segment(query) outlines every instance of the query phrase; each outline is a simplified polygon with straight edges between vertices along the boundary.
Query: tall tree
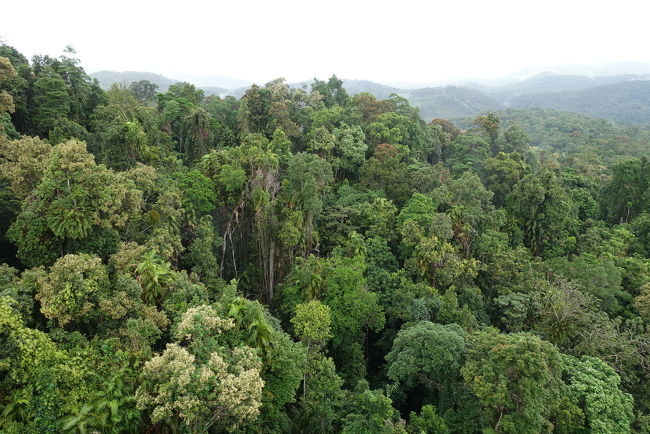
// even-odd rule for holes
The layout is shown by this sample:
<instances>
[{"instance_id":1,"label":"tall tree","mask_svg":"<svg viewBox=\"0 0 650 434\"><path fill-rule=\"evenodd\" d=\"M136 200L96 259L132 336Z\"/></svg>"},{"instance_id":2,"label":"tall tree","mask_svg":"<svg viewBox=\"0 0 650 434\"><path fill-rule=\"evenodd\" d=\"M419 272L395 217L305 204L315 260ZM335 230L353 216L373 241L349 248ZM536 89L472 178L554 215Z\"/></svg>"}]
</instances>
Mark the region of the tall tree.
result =
<instances>
[{"instance_id":1,"label":"tall tree","mask_svg":"<svg viewBox=\"0 0 650 434\"><path fill-rule=\"evenodd\" d=\"M483 332L478 332L470 337L467 353L467 362L461 371L466 382L484 406L487 427L497 432L518 433L537 433L552 430L550 417L560 404L562 364L559 351L552 345L528 333L502 334L493 329Z\"/></svg>"},{"instance_id":2,"label":"tall tree","mask_svg":"<svg viewBox=\"0 0 650 434\"><path fill-rule=\"evenodd\" d=\"M524 236L524 243L537 255L541 254L552 255L564 252L570 246L569 237L573 236L577 229L577 212L571 197L563 187L554 173L546 169L537 173L527 175L518 183L507 197L508 210L515 219Z\"/></svg>"}]
</instances>

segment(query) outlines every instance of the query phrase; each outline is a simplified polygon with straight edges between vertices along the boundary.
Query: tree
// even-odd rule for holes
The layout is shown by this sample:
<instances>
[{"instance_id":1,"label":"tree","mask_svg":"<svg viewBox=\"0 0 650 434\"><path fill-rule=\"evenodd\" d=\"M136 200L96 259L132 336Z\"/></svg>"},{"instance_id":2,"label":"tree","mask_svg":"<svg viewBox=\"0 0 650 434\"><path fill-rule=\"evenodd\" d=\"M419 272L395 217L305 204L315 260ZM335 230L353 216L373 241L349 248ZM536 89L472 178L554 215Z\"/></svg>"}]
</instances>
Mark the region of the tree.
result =
<instances>
[{"instance_id":1,"label":"tree","mask_svg":"<svg viewBox=\"0 0 650 434\"><path fill-rule=\"evenodd\" d=\"M294 341L290 336L276 329L271 336L270 350L264 359L261 376L264 382L264 388L262 394L262 404L260 417L258 418L257 429L262 431L268 430L287 431L291 425L288 413L289 404L294 403L300 394L300 386L307 368L307 352L303 345Z\"/></svg>"},{"instance_id":2,"label":"tree","mask_svg":"<svg viewBox=\"0 0 650 434\"><path fill-rule=\"evenodd\" d=\"M201 107L198 107L191 110L184 120L187 125L189 142L185 152L191 162L198 159L209 151L208 146L210 142L209 130L210 128L210 113Z\"/></svg>"},{"instance_id":3,"label":"tree","mask_svg":"<svg viewBox=\"0 0 650 434\"><path fill-rule=\"evenodd\" d=\"M455 324L442 325L424 321L420 321L407 326L400 330L393 342L392 348L385 358L388 363L387 376L417 405L434 401L437 406L445 411L458 406L463 407L465 403L456 401L454 391L463 388L460 371L465 361L466 346L465 342L467 335L459 325Z\"/></svg>"},{"instance_id":4,"label":"tree","mask_svg":"<svg viewBox=\"0 0 650 434\"><path fill-rule=\"evenodd\" d=\"M208 141L208 113L198 105L203 101L203 91L188 83L177 83L169 87L165 94L158 94L158 110L162 114L164 130L170 133L173 139L178 145L178 153L191 160L199 157L205 153L205 145Z\"/></svg>"},{"instance_id":5,"label":"tree","mask_svg":"<svg viewBox=\"0 0 650 434\"><path fill-rule=\"evenodd\" d=\"M585 415L585 429L594 433L628 432L633 418L633 401L631 396L620 389L621 379L608 364L595 357L583 356L579 358L571 356L563 355L562 360L564 367L563 377L566 377L568 399L575 405L582 409Z\"/></svg>"},{"instance_id":6,"label":"tree","mask_svg":"<svg viewBox=\"0 0 650 434\"><path fill-rule=\"evenodd\" d=\"M347 92L343 86L343 82L334 75L326 82L315 78L311 85L312 91L317 91L322 96L322 100L326 107L331 107L335 105L344 106L349 98Z\"/></svg>"},{"instance_id":7,"label":"tree","mask_svg":"<svg viewBox=\"0 0 650 434\"><path fill-rule=\"evenodd\" d=\"M14 48L0 43L0 57L7 58L16 74L13 78L9 78L0 84L0 87L10 95L11 95L13 104L15 110L11 115L7 112L0 114L0 122L3 126L4 130L4 135L12 139L16 139L20 138L20 132L26 135L29 122L28 118L30 109L28 102L31 82L33 82L33 77L31 68L27 59ZM5 62L3 69L6 78L11 73L8 67ZM3 98L7 102L8 98Z\"/></svg>"},{"instance_id":8,"label":"tree","mask_svg":"<svg viewBox=\"0 0 650 434\"><path fill-rule=\"evenodd\" d=\"M3 83L7 81L16 77L17 75L16 71L11 62L7 57L0 57L0 83ZM2 97L5 98L7 97ZM8 110L3 110L6 111Z\"/></svg>"},{"instance_id":9,"label":"tree","mask_svg":"<svg viewBox=\"0 0 650 434\"><path fill-rule=\"evenodd\" d=\"M315 218L322 212L323 196L333 179L331 165L317 155L305 153L297 153L289 162L283 187L286 195L285 201L290 208L296 208L302 211L304 224L303 231L303 237L305 245L305 252L309 253L314 246Z\"/></svg>"},{"instance_id":10,"label":"tree","mask_svg":"<svg viewBox=\"0 0 650 434\"><path fill-rule=\"evenodd\" d=\"M343 381L336 372L333 360L320 354L308 354L303 392L298 402L299 411L296 417L296 421L300 431L312 433L322 433L334 431L336 426L340 423L339 416L341 408L344 403L345 394L341 388Z\"/></svg>"},{"instance_id":11,"label":"tree","mask_svg":"<svg viewBox=\"0 0 650 434\"><path fill-rule=\"evenodd\" d=\"M142 298L145 303L156 305L160 305L164 296L164 284L171 278L170 263L163 261L154 251L150 251L143 255L142 260L137 266L135 270L138 281L143 289Z\"/></svg>"},{"instance_id":12,"label":"tree","mask_svg":"<svg viewBox=\"0 0 650 434\"><path fill-rule=\"evenodd\" d=\"M492 113L488 113L487 115L481 115L476 117L474 121L475 124L480 127L488 138L490 143L490 150L493 157L499 152L497 139L499 135L500 121L498 117Z\"/></svg>"},{"instance_id":13,"label":"tree","mask_svg":"<svg viewBox=\"0 0 650 434\"><path fill-rule=\"evenodd\" d=\"M15 129L8 115L15 112L15 106L13 98L6 90L0 90L0 137L4 136L11 137L16 135ZM5 57L0 57L0 85L2 85L6 82L15 78L17 74L9 59Z\"/></svg>"},{"instance_id":14,"label":"tree","mask_svg":"<svg viewBox=\"0 0 650 434\"><path fill-rule=\"evenodd\" d=\"M306 303L297 305L295 316L291 319L295 332L300 339L307 346L308 352L313 347L316 352L321 347L332 337L330 328L331 322L330 308L317 300L311 300Z\"/></svg>"},{"instance_id":15,"label":"tree","mask_svg":"<svg viewBox=\"0 0 650 434\"><path fill-rule=\"evenodd\" d=\"M150 82L147 80L141 80L137 82L133 82L129 85L129 89L136 99L142 104L148 105L156 101L156 96L158 85Z\"/></svg>"},{"instance_id":16,"label":"tree","mask_svg":"<svg viewBox=\"0 0 650 434\"><path fill-rule=\"evenodd\" d=\"M87 323L97 314L95 310L102 299L107 298L109 289L107 275L100 258L87 255L66 255L58 260L50 269L48 275L43 277L38 280L39 289L34 297L41 303L41 311L46 318L56 321L57 325L64 327L71 322L78 326L83 323Z\"/></svg>"},{"instance_id":17,"label":"tree","mask_svg":"<svg viewBox=\"0 0 650 434\"><path fill-rule=\"evenodd\" d=\"M173 426L183 426L194 432L206 432L209 428L221 430L232 430L257 417L259 413L261 395L264 382L260 377L261 363L251 348L244 346L227 349L217 345L219 336L234 327L232 320L222 320L211 307L203 305L188 310L183 316L175 332L176 343L168 344L164 352L145 363L143 370L144 383L136 392L139 409L150 409L153 423L165 421ZM180 346L184 341L186 346Z\"/></svg>"},{"instance_id":18,"label":"tree","mask_svg":"<svg viewBox=\"0 0 650 434\"><path fill-rule=\"evenodd\" d=\"M131 181L122 174L116 173L102 166L97 166L92 155L88 153L84 143L73 140L53 147L47 158L46 169L40 183L34 192L33 200L26 200L17 219L12 225L9 231L9 238L18 245L18 256L28 265L40 265L50 263L64 252L70 253L73 241L86 239L97 228L111 228L124 226L128 219L138 212L142 205L142 192L136 189Z\"/></svg>"},{"instance_id":19,"label":"tree","mask_svg":"<svg viewBox=\"0 0 650 434\"><path fill-rule=\"evenodd\" d=\"M530 138L528 135L522 128L517 125L512 125L504 132L503 136L505 140L505 144L503 146L503 151L507 153L517 153L524 155L525 151L529 148Z\"/></svg>"},{"instance_id":20,"label":"tree","mask_svg":"<svg viewBox=\"0 0 650 434\"><path fill-rule=\"evenodd\" d=\"M424 233L429 233L432 227L435 217L435 213L438 207L431 197L415 192L402 208L396 220L398 228L403 228L406 222L410 220L416 223L422 231Z\"/></svg>"},{"instance_id":21,"label":"tree","mask_svg":"<svg viewBox=\"0 0 650 434\"><path fill-rule=\"evenodd\" d=\"M411 412L407 429L408 432L414 434L447 434L449 431L443 418L438 415L434 406L430 405L423 406L419 415L414 412Z\"/></svg>"},{"instance_id":22,"label":"tree","mask_svg":"<svg viewBox=\"0 0 650 434\"><path fill-rule=\"evenodd\" d=\"M0 334L3 344L0 351L3 373L3 394L6 402L0 424L12 420L24 422L14 424L18 432L23 431L50 433L58 432L57 419L65 403L66 392L70 392L69 386L75 382L70 380L72 370L65 364L68 358L66 353L58 348L48 335L38 330L25 327L21 317L13 308L15 302L11 297L2 295L0 299Z\"/></svg>"},{"instance_id":23,"label":"tree","mask_svg":"<svg viewBox=\"0 0 650 434\"><path fill-rule=\"evenodd\" d=\"M254 83L245 93L241 101L238 118L242 131L249 133L265 133L269 127L270 122L269 109L271 102L271 98L270 91L266 88L261 88Z\"/></svg>"},{"instance_id":24,"label":"tree","mask_svg":"<svg viewBox=\"0 0 650 434\"><path fill-rule=\"evenodd\" d=\"M343 420L343 427L341 432L347 434L366 434L377 433L406 434L403 421L401 420L397 411L392 405L392 400L388 397L380 390L369 390L363 382L357 386L357 391L348 408L350 412ZM366 389L361 392L359 389Z\"/></svg>"},{"instance_id":25,"label":"tree","mask_svg":"<svg viewBox=\"0 0 650 434\"><path fill-rule=\"evenodd\" d=\"M53 128L55 121L59 118L66 117L70 110L72 102L65 81L57 74L43 75L34 82L34 97L33 95L34 108L33 121L36 127L36 131L39 136L45 136L49 130Z\"/></svg>"},{"instance_id":26,"label":"tree","mask_svg":"<svg viewBox=\"0 0 650 434\"><path fill-rule=\"evenodd\" d=\"M535 433L551 430L550 416L558 407L560 403L562 364L559 351L552 345L528 333L500 334L495 329L474 333L468 340L467 361L461 372L468 386L472 389L483 405L488 426L498 432L521 433Z\"/></svg>"},{"instance_id":27,"label":"tree","mask_svg":"<svg viewBox=\"0 0 650 434\"><path fill-rule=\"evenodd\" d=\"M490 144L481 137L476 135L468 134L463 134L457 136L447 147L443 155L443 159L446 165L451 169L452 173L459 174L471 169L478 171L483 163L490 155Z\"/></svg>"},{"instance_id":28,"label":"tree","mask_svg":"<svg viewBox=\"0 0 650 434\"><path fill-rule=\"evenodd\" d=\"M642 212L650 210L650 204L647 191L650 185L649 170L649 161L644 157L639 159L619 162L612 167L612 177L609 183L605 187L602 193L601 204L604 215L607 220L614 223L623 223L629 221Z\"/></svg>"},{"instance_id":29,"label":"tree","mask_svg":"<svg viewBox=\"0 0 650 434\"><path fill-rule=\"evenodd\" d=\"M515 219L524 236L524 243L537 255L543 254L551 256L563 253L569 245L569 237L574 235L577 228L577 211L570 196L552 171L543 170L534 174L529 174L516 184L513 190L507 197L508 210Z\"/></svg>"},{"instance_id":30,"label":"tree","mask_svg":"<svg viewBox=\"0 0 650 434\"><path fill-rule=\"evenodd\" d=\"M585 425L583 429L589 432L598 433L629 432L631 423L633 419L633 400L631 396L620 389L620 378L611 367L598 358L583 356L579 358L567 355L562 355L563 375L567 384L567 396L571 403L581 409L585 416Z\"/></svg>"},{"instance_id":31,"label":"tree","mask_svg":"<svg viewBox=\"0 0 650 434\"><path fill-rule=\"evenodd\" d=\"M361 124L364 128L369 124L373 122L382 114L390 110L390 101L386 99L378 99L373 95L367 92L363 92L350 97L350 105L360 111L362 116Z\"/></svg>"},{"instance_id":32,"label":"tree","mask_svg":"<svg viewBox=\"0 0 650 434\"><path fill-rule=\"evenodd\" d=\"M423 321L402 329L394 340L392 350L385 356L388 363L388 377L393 381L399 382L407 387L422 385L432 390L443 390L445 386L453 383L455 378L459 377L460 369L464 364L466 334L458 324L444 325Z\"/></svg>"},{"instance_id":33,"label":"tree","mask_svg":"<svg viewBox=\"0 0 650 434\"><path fill-rule=\"evenodd\" d=\"M349 126L343 122L340 128L335 128L333 132L336 139L336 143L335 147L337 152L338 157L333 165L335 169L342 169L347 173L352 174L356 172L361 164L366 160L366 151L368 147L365 141L365 135L359 126Z\"/></svg>"},{"instance_id":34,"label":"tree","mask_svg":"<svg viewBox=\"0 0 650 434\"><path fill-rule=\"evenodd\" d=\"M205 216L199 220L197 225L192 231L192 240L184 254L182 261L184 268L188 269L192 272L197 274L209 290L214 291L219 287L220 281L220 268L217 256L217 251L224 241L215 234L215 226L211 216Z\"/></svg>"},{"instance_id":35,"label":"tree","mask_svg":"<svg viewBox=\"0 0 650 434\"><path fill-rule=\"evenodd\" d=\"M195 214L197 218L210 213L214 210L217 200L214 185L211 179L206 176L199 171L195 169L190 171L177 172L172 175L177 182L178 186L182 193L182 201L183 207L187 212Z\"/></svg>"},{"instance_id":36,"label":"tree","mask_svg":"<svg viewBox=\"0 0 650 434\"><path fill-rule=\"evenodd\" d=\"M494 204L498 207L503 207L506 203L506 197L511 192L514 187L525 175L529 171L524 162L522 157L517 154L510 154L500 153L495 157L489 158L484 161L482 170L484 175L485 183L486 187L494 193Z\"/></svg>"},{"instance_id":37,"label":"tree","mask_svg":"<svg viewBox=\"0 0 650 434\"><path fill-rule=\"evenodd\" d=\"M97 156L99 161L116 170L125 170L131 168L138 162L152 164L163 152L172 147L171 137L159 129L161 120L155 108L142 106L129 90L114 84L106 95L108 104L97 107L93 113L93 133L90 137L90 148Z\"/></svg>"},{"instance_id":38,"label":"tree","mask_svg":"<svg viewBox=\"0 0 650 434\"><path fill-rule=\"evenodd\" d=\"M0 141L0 156L3 158L0 161L0 174L11 181L11 188L13 192L18 198L23 199L27 197L36 187L39 183L45 171L45 163L52 148L50 145L36 137L25 137L14 141Z\"/></svg>"},{"instance_id":39,"label":"tree","mask_svg":"<svg viewBox=\"0 0 650 434\"><path fill-rule=\"evenodd\" d=\"M324 303L332 309L332 328L333 336L332 345L334 358L349 384L354 384L365 375L366 360L363 350L370 330L378 331L383 328L385 321L384 313L378 302L377 294L367 291L364 275L365 265L363 257L359 256L353 258L341 257L333 257L328 262L324 277L322 298Z\"/></svg>"},{"instance_id":40,"label":"tree","mask_svg":"<svg viewBox=\"0 0 650 434\"><path fill-rule=\"evenodd\" d=\"M402 161L404 154L402 149L390 144L378 144L375 149L372 157L363 164L360 171L360 180L362 184L368 188L375 190L383 190L388 198L399 204L403 203L407 198L409 191L409 185L407 177L407 166Z\"/></svg>"},{"instance_id":41,"label":"tree","mask_svg":"<svg viewBox=\"0 0 650 434\"><path fill-rule=\"evenodd\" d=\"M331 346L335 360L350 384L354 384L364 376L366 362L363 351L370 330L379 331L384 326L385 318L376 294L367 290L364 275L365 264L363 256L356 256L352 258L336 256L326 260L311 256L306 260L299 261L287 278L282 292L283 302L280 308L290 316L301 302L309 301L316 298L331 309L332 339ZM306 324L300 326L304 334ZM315 310L317 305L308 305Z\"/></svg>"},{"instance_id":42,"label":"tree","mask_svg":"<svg viewBox=\"0 0 650 434\"><path fill-rule=\"evenodd\" d=\"M641 287L640 295L635 298L635 306L640 315L645 321L650 322L650 284L647 284Z\"/></svg>"}]
</instances>

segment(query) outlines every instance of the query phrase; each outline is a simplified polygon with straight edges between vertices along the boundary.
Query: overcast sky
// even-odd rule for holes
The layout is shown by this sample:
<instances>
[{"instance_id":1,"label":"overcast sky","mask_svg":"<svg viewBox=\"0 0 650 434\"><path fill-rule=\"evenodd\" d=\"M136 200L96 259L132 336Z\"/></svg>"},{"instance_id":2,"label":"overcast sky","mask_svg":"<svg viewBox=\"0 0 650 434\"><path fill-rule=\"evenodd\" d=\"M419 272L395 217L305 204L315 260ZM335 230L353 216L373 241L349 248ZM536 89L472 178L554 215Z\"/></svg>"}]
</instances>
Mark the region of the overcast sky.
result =
<instances>
[{"instance_id":1,"label":"overcast sky","mask_svg":"<svg viewBox=\"0 0 650 434\"><path fill-rule=\"evenodd\" d=\"M443 79L472 77L491 78L527 67L565 63L589 64L616 61L650 62L650 30L647 24L650 2L642 0L548 0L540 1L518 0L369 1L347 0L185 1L54 1L6 0L2 5L1 37L28 57L38 53L59 56L66 45L73 45L86 71L113 70L151 71L174 77L185 74L230 76L260 82L281 76L293 81L336 74L340 77L388 82L429 82Z\"/></svg>"}]
</instances>

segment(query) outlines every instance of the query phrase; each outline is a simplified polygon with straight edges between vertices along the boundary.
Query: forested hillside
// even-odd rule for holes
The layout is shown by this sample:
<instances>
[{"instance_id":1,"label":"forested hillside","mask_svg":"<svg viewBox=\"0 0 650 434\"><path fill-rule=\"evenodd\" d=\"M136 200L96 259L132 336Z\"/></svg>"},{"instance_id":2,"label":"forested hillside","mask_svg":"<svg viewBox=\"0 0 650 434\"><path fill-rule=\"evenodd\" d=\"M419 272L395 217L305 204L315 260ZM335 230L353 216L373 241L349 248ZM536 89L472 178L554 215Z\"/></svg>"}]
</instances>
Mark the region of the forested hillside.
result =
<instances>
[{"instance_id":1,"label":"forested hillside","mask_svg":"<svg viewBox=\"0 0 650 434\"><path fill-rule=\"evenodd\" d=\"M598 117L606 118L625 123L650 124L650 80L638 80L626 81L594 87L582 90L576 90L569 92L554 92L539 94L528 94L517 97L512 100L512 106L518 108L540 107L579 112Z\"/></svg>"},{"instance_id":2,"label":"forested hillside","mask_svg":"<svg viewBox=\"0 0 650 434\"><path fill-rule=\"evenodd\" d=\"M440 117L428 122L400 95L379 99L369 93L349 94L337 77L295 89L281 79L248 88L241 98L209 96L189 83L174 83L164 92L146 79L105 91L88 76L70 51L63 57L35 56L30 62L12 47L0 45L0 404L0 431L10 433L223 433L650 433L650 140L646 130L616 126L607 121L550 110L507 110L453 123Z\"/></svg>"},{"instance_id":3,"label":"forested hillside","mask_svg":"<svg viewBox=\"0 0 650 434\"><path fill-rule=\"evenodd\" d=\"M647 154L650 141L650 131L647 126L618 125L610 121L573 112L536 108L528 109L510 109L493 112L500 119L502 128L508 128L512 126L518 126L526 132L532 145L546 152L558 152L565 156L587 152L596 155L608 164L616 160L627 157L640 157ZM469 129L475 126L475 117L466 117L453 120L458 128Z\"/></svg>"}]
</instances>

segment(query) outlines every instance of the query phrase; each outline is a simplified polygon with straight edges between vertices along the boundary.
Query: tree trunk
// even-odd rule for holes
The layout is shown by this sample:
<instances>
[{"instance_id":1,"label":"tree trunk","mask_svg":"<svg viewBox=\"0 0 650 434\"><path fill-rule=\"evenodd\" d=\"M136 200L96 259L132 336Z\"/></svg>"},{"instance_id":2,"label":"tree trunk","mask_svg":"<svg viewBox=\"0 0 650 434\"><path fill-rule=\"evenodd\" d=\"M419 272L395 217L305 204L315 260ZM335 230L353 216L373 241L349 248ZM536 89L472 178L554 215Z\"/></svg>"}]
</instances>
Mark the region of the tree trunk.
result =
<instances>
[{"instance_id":1,"label":"tree trunk","mask_svg":"<svg viewBox=\"0 0 650 434\"><path fill-rule=\"evenodd\" d=\"M274 294L274 265L275 267L274 258L275 253L274 250L274 243L271 239L269 250L269 260L268 293L268 302L272 301Z\"/></svg>"}]
</instances>

